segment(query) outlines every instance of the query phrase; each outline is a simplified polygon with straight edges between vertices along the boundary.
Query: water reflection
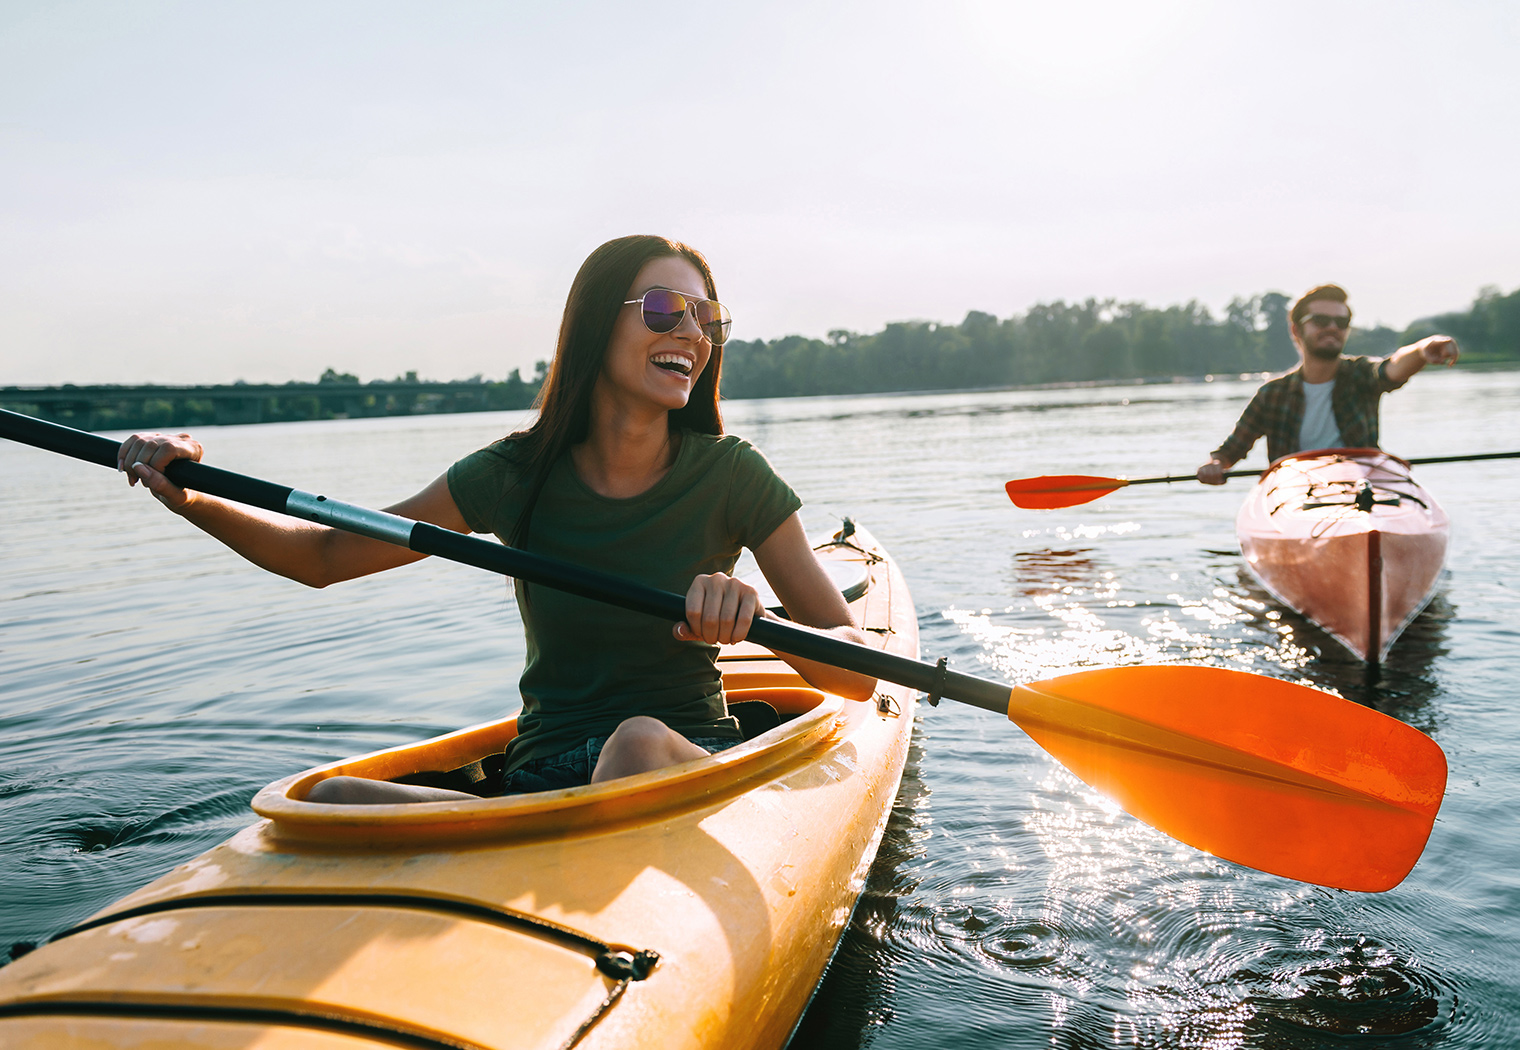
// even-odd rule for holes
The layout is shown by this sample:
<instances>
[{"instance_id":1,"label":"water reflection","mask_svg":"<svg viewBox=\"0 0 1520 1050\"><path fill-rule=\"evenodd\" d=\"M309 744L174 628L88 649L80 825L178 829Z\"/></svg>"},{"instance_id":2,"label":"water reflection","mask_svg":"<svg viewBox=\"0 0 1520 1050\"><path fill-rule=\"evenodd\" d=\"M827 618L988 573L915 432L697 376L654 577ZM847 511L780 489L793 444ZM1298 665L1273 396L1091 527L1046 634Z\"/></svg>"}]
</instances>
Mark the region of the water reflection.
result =
<instances>
[{"instance_id":1,"label":"water reflection","mask_svg":"<svg viewBox=\"0 0 1520 1050\"><path fill-rule=\"evenodd\" d=\"M929 421L968 417L993 417L1029 413L1090 415L1094 412L1133 407L1164 411L1168 406L1218 400L1218 391L1170 385L1164 388L1137 389L1120 386L1105 388L1104 393L1079 395L1069 390L1034 390L982 391L948 395L932 394L909 398L892 395L869 394L768 399L725 403L725 414L742 414L747 433L754 428L751 424L768 425L815 422L840 423L867 423L898 420Z\"/></svg>"},{"instance_id":2,"label":"water reflection","mask_svg":"<svg viewBox=\"0 0 1520 1050\"><path fill-rule=\"evenodd\" d=\"M1266 876L1205 855L1129 818L1046 756L1038 756L1044 772L1003 806L1001 834L1027 836L1042 852L1038 880L987 865L940 897L937 909L903 909L902 923L919 938L917 958L932 969L946 950L980 969L1004 1008L1038 1015L1053 1047L1310 1048L1378 1038L1413 1048L1441 1038L1456 1012L1455 988L1390 939L1369 932L1357 898ZM1445 652L1444 625L1454 612L1441 598L1406 632L1405 647L1369 680L1358 661L1325 659L1333 640L1277 605L1247 577L1230 587L1239 555L1219 551L1216 566L1198 565L1198 554L1151 543L1144 558L1125 558L1109 543L1011 552L1004 579L1008 605L977 610L947 609L942 615L963 631L971 652L1011 680L1028 681L1087 666L1186 660L1294 676L1416 723L1434 722L1432 663ZM987 1033L945 1016L940 1045L1003 1046ZM1064 525L1071 534L1081 529L1124 537L1110 526Z\"/></svg>"},{"instance_id":3,"label":"water reflection","mask_svg":"<svg viewBox=\"0 0 1520 1050\"><path fill-rule=\"evenodd\" d=\"M929 822L920 810L930 791L918 772L923 753L917 731L910 746L901 787L867 882L829 968L799 1024L787 1050L847 1050L868 1045L874 1032L892 1020L896 974L905 967L919 965L896 942L895 930L900 926L899 903L919 887L910 866L924 857Z\"/></svg>"},{"instance_id":4,"label":"water reflection","mask_svg":"<svg viewBox=\"0 0 1520 1050\"><path fill-rule=\"evenodd\" d=\"M1443 1040L1447 1024L1454 1018L1458 997L1410 960L1400 958L1391 948L1362 937L1319 937L1317 943L1261 959L1256 971L1245 974L1254 990L1247 1001L1253 1012L1246 1031L1255 1047L1285 1050L1324 1045L1328 1037L1352 1037L1364 1045L1371 1038L1399 1037L1401 1047L1429 1046Z\"/></svg>"},{"instance_id":5,"label":"water reflection","mask_svg":"<svg viewBox=\"0 0 1520 1050\"><path fill-rule=\"evenodd\" d=\"M1251 610L1258 629L1275 633L1285 648L1291 647L1307 656L1298 667L1307 682L1414 725L1428 734L1434 734L1440 722L1432 702L1441 690L1433 670L1436 662L1450 651L1446 631L1458 612L1444 592L1438 592L1423 612L1406 627L1381 665L1371 665L1359 659L1314 622L1275 601L1244 568L1239 569L1235 592L1241 608Z\"/></svg>"},{"instance_id":6,"label":"water reflection","mask_svg":"<svg viewBox=\"0 0 1520 1050\"><path fill-rule=\"evenodd\" d=\"M1321 890L1227 865L1146 829L1066 774L1005 719L949 703L923 713L903 790L860 907L795 1045L905 1050L939 1047L1494 1047L1520 1045L1512 946L1520 935L1520 848L1509 801L1520 787L1512 669L1520 612L1510 572L1517 492L1509 465L1449 467L1439 497L1464 527L1454 534L1447 593L1410 627L1375 677L1241 579L1231 524L1241 489L1148 485L1064 512L1016 513L1000 488L1008 478L1060 472L1146 475L1192 470L1204 445L1233 424L1255 384L1216 389L1099 390L735 402L724 407L731 428L757 442L818 515L828 507L865 521L900 560L917 602L925 652L982 676L1031 682L1092 666L1185 660L1239 668L1323 686L1440 733L1454 772L1429 851L1394 893L1362 895ZM28 452L0 447L0 508L8 544L0 586L7 668L0 705L0 945L44 938L247 824L252 790L291 770L506 714L525 653L500 581L433 561L314 594L259 575L187 531L166 527L157 504ZM213 438L222 465L377 506L426 484L443 463L514 428L513 419L483 415L219 429ZM1520 373L1478 378L1442 371L1394 397L1384 409L1390 443L1421 455L1464 452L1449 421L1461 418L1496 447L1520 447Z\"/></svg>"}]
</instances>

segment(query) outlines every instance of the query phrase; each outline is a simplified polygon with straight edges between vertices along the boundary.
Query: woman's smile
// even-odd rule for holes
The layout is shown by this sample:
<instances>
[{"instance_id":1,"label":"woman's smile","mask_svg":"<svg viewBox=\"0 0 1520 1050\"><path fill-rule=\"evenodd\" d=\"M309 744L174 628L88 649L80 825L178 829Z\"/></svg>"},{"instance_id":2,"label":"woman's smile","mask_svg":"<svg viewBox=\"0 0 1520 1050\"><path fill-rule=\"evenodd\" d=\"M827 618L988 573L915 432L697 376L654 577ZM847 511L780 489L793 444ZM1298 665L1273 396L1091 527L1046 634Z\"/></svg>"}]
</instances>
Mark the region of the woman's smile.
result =
<instances>
[{"instance_id":1,"label":"woman's smile","mask_svg":"<svg viewBox=\"0 0 1520 1050\"><path fill-rule=\"evenodd\" d=\"M695 364L695 355L691 355L673 352L664 352L654 355L651 359L652 363L661 369L679 374L683 377L689 377Z\"/></svg>"}]
</instances>

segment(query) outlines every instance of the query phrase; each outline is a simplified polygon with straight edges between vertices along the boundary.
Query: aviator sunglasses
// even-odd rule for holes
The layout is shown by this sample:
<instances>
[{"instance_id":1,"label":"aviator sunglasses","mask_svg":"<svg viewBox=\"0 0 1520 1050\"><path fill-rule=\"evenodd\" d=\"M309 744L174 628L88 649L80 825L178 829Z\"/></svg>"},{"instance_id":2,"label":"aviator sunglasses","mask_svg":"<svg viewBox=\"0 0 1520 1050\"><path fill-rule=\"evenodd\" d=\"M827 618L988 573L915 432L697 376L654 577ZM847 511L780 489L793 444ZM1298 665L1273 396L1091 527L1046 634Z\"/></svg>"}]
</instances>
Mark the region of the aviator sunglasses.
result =
<instances>
[{"instance_id":1,"label":"aviator sunglasses","mask_svg":"<svg viewBox=\"0 0 1520 1050\"><path fill-rule=\"evenodd\" d=\"M1315 324L1320 327L1328 327L1333 326L1341 330L1349 329L1350 317L1314 313L1306 316L1304 320Z\"/></svg>"},{"instance_id":2,"label":"aviator sunglasses","mask_svg":"<svg viewBox=\"0 0 1520 1050\"><path fill-rule=\"evenodd\" d=\"M715 346L721 346L728 338L732 319L726 308L715 300L690 298L680 293L665 289L651 289L638 299L625 301L623 305L640 304L643 323L649 331L658 334L670 333L680 326L688 309L692 311L702 334Z\"/></svg>"}]
</instances>

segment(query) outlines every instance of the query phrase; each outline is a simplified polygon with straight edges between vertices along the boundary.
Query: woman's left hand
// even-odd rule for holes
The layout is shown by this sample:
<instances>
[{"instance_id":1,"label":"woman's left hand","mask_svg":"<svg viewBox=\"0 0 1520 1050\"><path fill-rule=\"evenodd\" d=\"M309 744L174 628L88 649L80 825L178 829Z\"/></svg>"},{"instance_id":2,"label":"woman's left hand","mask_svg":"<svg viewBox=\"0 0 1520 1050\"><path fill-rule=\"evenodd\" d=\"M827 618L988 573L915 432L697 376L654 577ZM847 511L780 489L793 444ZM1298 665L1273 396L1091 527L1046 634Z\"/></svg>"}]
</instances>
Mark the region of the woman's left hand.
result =
<instances>
[{"instance_id":1,"label":"woman's left hand","mask_svg":"<svg viewBox=\"0 0 1520 1050\"><path fill-rule=\"evenodd\" d=\"M755 617L762 614L757 591L749 584L720 572L695 577L686 595L686 620L675 625L672 633L680 640L716 644L729 644L741 641L745 638Z\"/></svg>"}]
</instances>

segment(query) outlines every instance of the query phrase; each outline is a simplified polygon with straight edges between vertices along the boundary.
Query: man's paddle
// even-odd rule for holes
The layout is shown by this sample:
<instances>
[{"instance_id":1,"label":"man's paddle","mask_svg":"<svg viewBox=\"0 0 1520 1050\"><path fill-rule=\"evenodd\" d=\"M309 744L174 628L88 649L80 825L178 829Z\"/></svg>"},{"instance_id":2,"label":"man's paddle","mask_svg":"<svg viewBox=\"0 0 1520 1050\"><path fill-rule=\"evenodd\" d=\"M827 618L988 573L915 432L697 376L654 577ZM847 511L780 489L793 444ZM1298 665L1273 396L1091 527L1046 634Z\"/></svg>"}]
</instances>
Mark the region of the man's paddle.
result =
<instances>
[{"instance_id":1,"label":"man's paddle","mask_svg":"<svg viewBox=\"0 0 1520 1050\"><path fill-rule=\"evenodd\" d=\"M1128 479L1081 475L1051 475L1009 481L1004 485L1013 504L1026 509L1054 509L1074 506L1093 501L1120 488L1134 485L1197 481L1196 475L1158 476ZM1419 458L1404 461L1413 466L1419 465L1515 458L1520 458L1520 451L1467 455ZM1237 470L1224 473L1225 478L1258 477L1263 470Z\"/></svg>"},{"instance_id":2,"label":"man's paddle","mask_svg":"<svg viewBox=\"0 0 1520 1050\"><path fill-rule=\"evenodd\" d=\"M780 621L755 621L748 638L774 650L828 663L1007 715L1078 776L1157 829L1228 860L1291 878L1347 889L1381 891L1399 884L1422 852L1444 792L1447 762L1433 740L1398 720L1310 687L1223 668L1173 665L1122 667L1081 672L1014 688L846 641ZM675 622L685 618L684 597L450 530L307 493L182 459L165 471L176 484L276 512L285 513ZM0 409L0 436L110 467L116 465L117 442Z\"/></svg>"}]
</instances>

